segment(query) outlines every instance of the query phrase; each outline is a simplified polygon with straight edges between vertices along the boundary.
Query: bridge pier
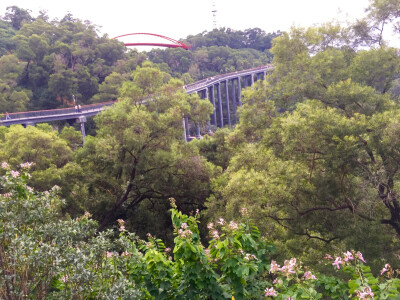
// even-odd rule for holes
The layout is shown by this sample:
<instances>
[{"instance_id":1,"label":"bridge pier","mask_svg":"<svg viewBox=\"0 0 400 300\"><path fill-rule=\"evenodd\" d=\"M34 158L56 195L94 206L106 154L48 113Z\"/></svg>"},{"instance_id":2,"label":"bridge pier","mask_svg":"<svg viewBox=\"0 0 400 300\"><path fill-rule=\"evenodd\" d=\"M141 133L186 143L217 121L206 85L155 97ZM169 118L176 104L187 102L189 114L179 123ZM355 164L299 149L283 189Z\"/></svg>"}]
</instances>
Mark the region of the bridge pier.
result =
<instances>
[{"instance_id":1,"label":"bridge pier","mask_svg":"<svg viewBox=\"0 0 400 300\"><path fill-rule=\"evenodd\" d=\"M217 112L219 119L219 124L216 124L217 126L219 125L220 128L224 127L223 115L222 104L221 88L221 84L219 83L216 84L217 89L218 105L218 112Z\"/></svg>"},{"instance_id":2,"label":"bridge pier","mask_svg":"<svg viewBox=\"0 0 400 300\"><path fill-rule=\"evenodd\" d=\"M75 121L78 123L80 123L80 127L82 136L82 144L83 142L84 144L86 135L85 130L85 125L84 125L87 120L86 116L81 116Z\"/></svg>"},{"instance_id":3,"label":"bridge pier","mask_svg":"<svg viewBox=\"0 0 400 300\"><path fill-rule=\"evenodd\" d=\"M184 118L185 126L186 136L189 137L190 135L190 133L189 120L187 116Z\"/></svg>"},{"instance_id":4,"label":"bridge pier","mask_svg":"<svg viewBox=\"0 0 400 300\"><path fill-rule=\"evenodd\" d=\"M238 77L238 97L237 106L242 106L241 97L241 77Z\"/></svg>"},{"instance_id":5,"label":"bridge pier","mask_svg":"<svg viewBox=\"0 0 400 300\"><path fill-rule=\"evenodd\" d=\"M200 125L201 124L197 123L195 124L196 134L196 139L200 139L201 138Z\"/></svg>"},{"instance_id":6,"label":"bridge pier","mask_svg":"<svg viewBox=\"0 0 400 300\"><path fill-rule=\"evenodd\" d=\"M233 120L234 124L237 124L237 105L236 96L235 83L235 79L232 79L231 82L232 99L233 109Z\"/></svg>"},{"instance_id":7,"label":"bridge pier","mask_svg":"<svg viewBox=\"0 0 400 300\"><path fill-rule=\"evenodd\" d=\"M185 118L182 118L183 135L183 138L186 143L188 140L186 131Z\"/></svg>"},{"instance_id":8,"label":"bridge pier","mask_svg":"<svg viewBox=\"0 0 400 300\"><path fill-rule=\"evenodd\" d=\"M215 99L214 86L213 84L210 88L209 97L211 99L209 99L212 104L214 108L214 110L211 116L211 125L217 126L217 121L216 110Z\"/></svg>"},{"instance_id":9,"label":"bridge pier","mask_svg":"<svg viewBox=\"0 0 400 300\"><path fill-rule=\"evenodd\" d=\"M229 127L231 127L231 123L230 110L230 103L229 98L228 87L229 83L227 79L225 82L225 88L226 102L227 118L227 122Z\"/></svg>"}]
</instances>

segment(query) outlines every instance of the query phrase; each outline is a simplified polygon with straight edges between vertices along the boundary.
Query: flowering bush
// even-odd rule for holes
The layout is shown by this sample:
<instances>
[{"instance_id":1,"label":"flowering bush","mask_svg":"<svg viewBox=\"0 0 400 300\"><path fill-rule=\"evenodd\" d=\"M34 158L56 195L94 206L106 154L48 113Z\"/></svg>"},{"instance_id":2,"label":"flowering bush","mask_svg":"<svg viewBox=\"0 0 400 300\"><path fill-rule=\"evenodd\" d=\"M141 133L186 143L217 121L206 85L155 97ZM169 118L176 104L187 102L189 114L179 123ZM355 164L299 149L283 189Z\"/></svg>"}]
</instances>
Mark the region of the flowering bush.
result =
<instances>
[{"instance_id":1,"label":"flowering bush","mask_svg":"<svg viewBox=\"0 0 400 300\"><path fill-rule=\"evenodd\" d=\"M178 298L185 299L227 299L233 296L237 299L262 298L265 284L262 280L266 272L268 253L273 251L273 247L261 239L257 227L244 223L226 222L222 218L217 221L216 225L209 223L210 234L213 238L207 248L202 245L198 228L199 212L192 216L185 215L177 210L173 200L171 211L175 234L175 246L173 250L166 248L161 241L148 235L148 242L142 242L141 250L145 252L145 269L139 272L136 264L132 264L132 279L139 285L146 285L145 291L157 299L174 299Z\"/></svg>"},{"instance_id":2,"label":"flowering bush","mask_svg":"<svg viewBox=\"0 0 400 300\"><path fill-rule=\"evenodd\" d=\"M207 248L201 242L198 228L199 212L188 216L178 211L173 201L171 211L175 237L173 249L166 248L162 241L150 235L146 241L139 240L135 235L126 231L123 220L119 219L119 238L112 239L112 230L96 233L97 224L88 213L76 219L62 219L59 212L63 202L57 195L59 188L55 187L49 191L38 193L26 185L30 163L22 164L19 170L11 170L7 164L2 163L5 174L1 179L0 210L0 293L1 299L100 299L233 299L308 299L399 299L400 283L396 272L387 263L375 278L360 252L347 251L334 258L328 254L325 258L336 272L344 272L351 278L346 282L333 276L317 274L305 267L294 257L280 265L275 261L269 262L269 254L274 253L274 247L261 238L257 226L251 225L244 208L240 222L228 221L221 218L214 223L209 223L208 227L211 240Z\"/></svg>"},{"instance_id":3,"label":"flowering bush","mask_svg":"<svg viewBox=\"0 0 400 300\"><path fill-rule=\"evenodd\" d=\"M343 271L352 277L347 283L336 278L323 275L315 275L310 271L304 268L293 258L285 262L281 268L275 261L271 262L269 272L275 276L272 287L265 289L265 296L277 299L295 299L299 298L320 299L327 297L330 299L398 299L400 292L400 280L397 278L393 278L394 272L387 263L381 272L380 278L374 277L371 272L370 267L364 265L365 261L361 252L347 251L342 255L335 258L328 254L325 257L338 272ZM386 278L382 277L386 273Z\"/></svg>"},{"instance_id":4,"label":"flowering bush","mask_svg":"<svg viewBox=\"0 0 400 300\"><path fill-rule=\"evenodd\" d=\"M8 164L2 162L1 166L5 172L5 176L1 177L0 218L0 299L45 299L49 298L64 299L87 299L113 295L140 296L138 290L120 274L123 269L112 260L107 258L106 251L114 246L109 240L110 232L95 235L97 223L91 219L88 213L74 220L60 219L59 211L64 202L56 196L60 188L56 186L49 191L41 192L36 192L25 183L30 176L28 170L31 165L27 163L21 165L19 170L10 170Z\"/></svg>"}]
</instances>

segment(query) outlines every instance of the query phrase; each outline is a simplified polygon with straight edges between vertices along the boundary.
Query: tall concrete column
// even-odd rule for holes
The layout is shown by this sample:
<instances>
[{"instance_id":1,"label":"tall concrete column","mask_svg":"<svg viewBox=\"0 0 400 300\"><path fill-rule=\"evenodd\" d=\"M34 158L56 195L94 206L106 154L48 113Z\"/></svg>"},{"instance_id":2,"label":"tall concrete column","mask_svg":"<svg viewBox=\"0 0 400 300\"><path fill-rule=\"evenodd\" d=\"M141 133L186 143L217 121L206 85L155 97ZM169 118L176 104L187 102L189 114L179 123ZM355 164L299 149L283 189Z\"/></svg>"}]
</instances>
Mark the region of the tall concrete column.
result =
<instances>
[{"instance_id":1,"label":"tall concrete column","mask_svg":"<svg viewBox=\"0 0 400 300\"><path fill-rule=\"evenodd\" d=\"M190 132L189 123L188 117L185 117L184 120L185 124L186 136L188 137L190 136Z\"/></svg>"},{"instance_id":2,"label":"tall concrete column","mask_svg":"<svg viewBox=\"0 0 400 300\"><path fill-rule=\"evenodd\" d=\"M80 123L82 138L82 143L86 142L85 141L86 134L85 131L85 127L84 125L87 120L88 119L84 116L80 116L76 121L78 123Z\"/></svg>"},{"instance_id":3,"label":"tall concrete column","mask_svg":"<svg viewBox=\"0 0 400 300\"><path fill-rule=\"evenodd\" d=\"M205 99L209 99L209 89L207 86L204 91L204 97ZM207 122L207 129L209 133L211 130L211 122L209 119Z\"/></svg>"},{"instance_id":4,"label":"tall concrete column","mask_svg":"<svg viewBox=\"0 0 400 300\"><path fill-rule=\"evenodd\" d=\"M183 134L183 138L185 141L186 142L188 141L186 132L185 119L186 118L182 118Z\"/></svg>"},{"instance_id":5,"label":"tall concrete column","mask_svg":"<svg viewBox=\"0 0 400 300\"><path fill-rule=\"evenodd\" d=\"M221 83L217 83L217 87L218 105L218 113L219 123L219 127L222 128L224 127L223 114L222 102L221 89Z\"/></svg>"},{"instance_id":6,"label":"tall concrete column","mask_svg":"<svg viewBox=\"0 0 400 300\"><path fill-rule=\"evenodd\" d=\"M254 78L254 74L250 74L251 86L255 85L254 84L254 80L255 82Z\"/></svg>"},{"instance_id":7,"label":"tall concrete column","mask_svg":"<svg viewBox=\"0 0 400 300\"><path fill-rule=\"evenodd\" d=\"M209 97L212 104L214 108L213 114L211 116L211 124L217 126L217 120L216 111L214 90L214 86L213 84L210 88Z\"/></svg>"},{"instance_id":8,"label":"tall concrete column","mask_svg":"<svg viewBox=\"0 0 400 300\"><path fill-rule=\"evenodd\" d=\"M208 90L206 87L205 89L201 91L200 95L201 99L207 99L208 97Z\"/></svg>"},{"instance_id":9,"label":"tall concrete column","mask_svg":"<svg viewBox=\"0 0 400 300\"><path fill-rule=\"evenodd\" d=\"M230 110L230 105L228 89L228 80L226 80L225 83L225 89L226 101L227 117L227 122L229 127L231 127L231 123Z\"/></svg>"},{"instance_id":10,"label":"tall concrete column","mask_svg":"<svg viewBox=\"0 0 400 300\"><path fill-rule=\"evenodd\" d=\"M195 124L196 134L196 139L200 139L201 137L200 128L200 124L198 123Z\"/></svg>"},{"instance_id":11,"label":"tall concrete column","mask_svg":"<svg viewBox=\"0 0 400 300\"><path fill-rule=\"evenodd\" d=\"M199 123L195 123L195 129L196 135L196 139L200 139L201 138L200 131L200 125ZM206 98L206 94L205 90L201 90L203 91L199 91L198 93L201 99L202 99Z\"/></svg>"},{"instance_id":12,"label":"tall concrete column","mask_svg":"<svg viewBox=\"0 0 400 300\"><path fill-rule=\"evenodd\" d=\"M238 80L238 103L237 101L238 105L238 106L242 106L241 97L241 78L239 75Z\"/></svg>"},{"instance_id":13,"label":"tall concrete column","mask_svg":"<svg viewBox=\"0 0 400 300\"><path fill-rule=\"evenodd\" d=\"M237 111L237 103L235 87L235 79L232 79L231 82L232 100L233 108L232 106L233 114L233 122L236 126L237 122L237 115L236 117Z\"/></svg>"}]
</instances>

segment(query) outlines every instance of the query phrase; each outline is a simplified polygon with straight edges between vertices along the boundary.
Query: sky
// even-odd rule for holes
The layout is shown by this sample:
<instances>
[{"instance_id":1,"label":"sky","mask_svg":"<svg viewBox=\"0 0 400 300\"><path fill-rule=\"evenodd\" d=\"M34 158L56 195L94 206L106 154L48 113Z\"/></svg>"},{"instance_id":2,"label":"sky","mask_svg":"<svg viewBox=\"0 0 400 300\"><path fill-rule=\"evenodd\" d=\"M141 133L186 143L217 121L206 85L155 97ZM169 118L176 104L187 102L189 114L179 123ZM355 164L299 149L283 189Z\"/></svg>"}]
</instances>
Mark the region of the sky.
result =
<instances>
[{"instance_id":1,"label":"sky","mask_svg":"<svg viewBox=\"0 0 400 300\"><path fill-rule=\"evenodd\" d=\"M46 10L50 19L60 19L69 12L76 18L83 20L88 20L99 27L99 34L107 34L110 38L125 34L142 32L160 34L177 40L206 31L212 31L214 24L214 19L212 11L216 10L216 22L217 28L226 27L236 30L241 30L258 27L268 33L289 30L291 26L308 27L336 19L342 22L348 21L352 22L365 16L365 10L369 4L369 0L254 0L250 1L242 0L125 0L102 1L84 0L68 0L64 1L48 0L0 0L0 15L4 16L7 7L15 5L21 8L32 10L31 15L35 17L40 10ZM136 42L135 38L129 37L123 42Z\"/></svg>"}]
</instances>

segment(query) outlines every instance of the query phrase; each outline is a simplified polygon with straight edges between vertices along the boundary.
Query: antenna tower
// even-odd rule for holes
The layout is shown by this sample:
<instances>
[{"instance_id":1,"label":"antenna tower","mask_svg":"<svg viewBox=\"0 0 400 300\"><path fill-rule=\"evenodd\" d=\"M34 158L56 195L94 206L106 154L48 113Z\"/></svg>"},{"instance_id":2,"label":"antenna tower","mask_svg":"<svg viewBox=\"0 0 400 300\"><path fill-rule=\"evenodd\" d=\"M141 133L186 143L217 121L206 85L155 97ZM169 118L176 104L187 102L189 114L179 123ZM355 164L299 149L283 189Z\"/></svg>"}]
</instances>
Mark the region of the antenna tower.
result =
<instances>
[{"instance_id":1,"label":"antenna tower","mask_svg":"<svg viewBox=\"0 0 400 300\"><path fill-rule=\"evenodd\" d=\"M215 0L213 0L213 11L212 9L213 17L213 29L217 29L217 24L216 13L217 13Z\"/></svg>"}]
</instances>

